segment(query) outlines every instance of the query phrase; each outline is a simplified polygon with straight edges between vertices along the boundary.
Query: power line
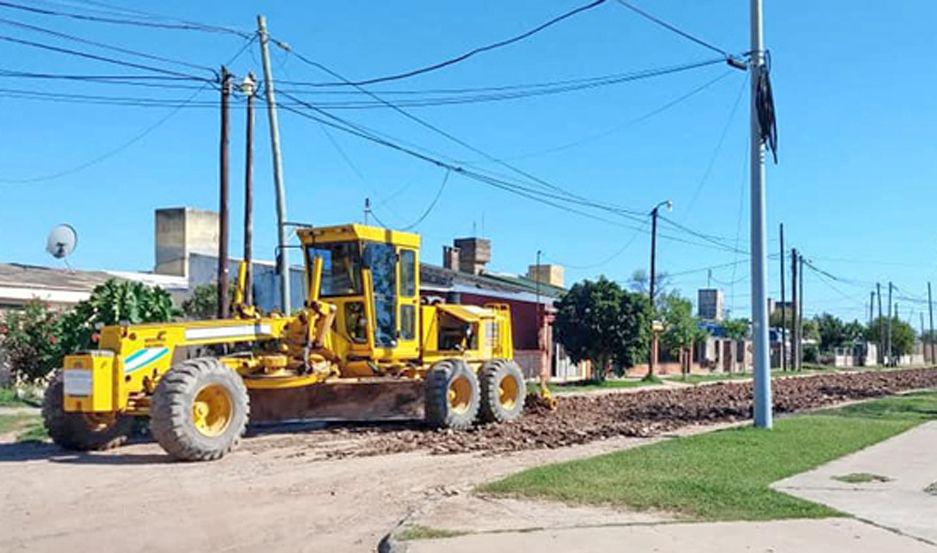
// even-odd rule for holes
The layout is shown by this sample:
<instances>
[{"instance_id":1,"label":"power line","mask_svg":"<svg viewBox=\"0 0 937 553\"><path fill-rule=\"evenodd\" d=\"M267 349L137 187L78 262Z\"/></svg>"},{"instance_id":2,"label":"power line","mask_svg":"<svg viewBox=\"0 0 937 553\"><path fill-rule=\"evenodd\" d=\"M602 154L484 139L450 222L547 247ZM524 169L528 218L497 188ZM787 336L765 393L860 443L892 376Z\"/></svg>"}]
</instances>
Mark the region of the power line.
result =
<instances>
[{"instance_id":1,"label":"power line","mask_svg":"<svg viewBox=\"0 0 937 553\"><path fill-rule=\"evenodd\" d=\"M139 51L112 45L45 28L24 23L4 18L0 18L0 22L12 26L46 34L80 43L152 60L184 66L195 69L204 70L214 73L214 69L209 67Z\"/></svg>"},{"instance_id":2,"label":"power line","mask_svg":"<svg viewBox=\"0 0 937 553\"><path fill-rule=\"evenodd\" d=\"M563 194L591 206L634 219L640 212L619 207L612 208L593 202L546 181L497 158L442 129L416 116L358 85L351 84L357 88L412 121L483 157L533 181L546 188ZM294 55L300 60L337 78L350 82L338 73L322 64L312 60L293 50ZM292 99L297 100L294 96L286 95Z\"/></svg>"},{"instance_id":3,"label":"power line","mask_svg":"<svg viewBox=\"0 0 937 553\"><path fill-rule=\"evenodd\" d=\"M402 230L410 230L422 223L435 207L445 189L452 171L447 169L439 188L434 198L417 220L409 225L400 228Z\"/></svg>"},{"instance_id":4,"label":"power line","mask_svg":"<svg viewBox=\"0 0 937 553\"><path fill-rule=\"evenodd\" d=\"M725 59L731 59L734 57L725 50L686 32L667 22L643 10L624 0L616 0L619 4L662 27L667 29L699 45L723 55Z\"/></svg>"},{"instance_id":5,"label":"power line","mask_svg":"<svg viewBox=\"0 0 937 553\"><path fill-rule=\"evenodd\" d=\"M0 35L0 40L46 50L112 64L164 74L167 75L190 78L196 80L208 81L210 80L195 76L153 66L135 63L75 50L12 37L5 35ZM0 5L4 4L0 1Z\"/></svg>"},{"instance_id":6,"label":"power line","mask_svg":"<svg viewBox=\"0 0 937 553\"><path fill-rule=\"evenodd\" d=\"M141 140L164 124L181 110L183 105L176 107L162 117L133 136L128 140L113 148L87 161L67 169L37 177L17 179L1 178L0 182L10 184L22 184L53 180L82 171L120 153ZM252 37L229 59L226 65L232 64L253 42ZM206 80L203 85L187 99L191 101L214 83Z\"/></svg>"},{"instance_id":7,"label":"power line","mask_svg":"<svg viewBox=\"0 0 937 553\"><path fill-rule=\"evenodd\" d=\"M598 133L591 134L585 137L548 148L500 158L504 160L512 161L545 155L577 147L612 134L622 131L645 121L678 105L712 86L727 77L733 71L726 71L683 94L637 117L628 120Z\"/></svg>"},{"instance_id":8,"label":"power line","mask_svg":"<svg viewBox=\"0 0 937 553\"><path fill-rule=\"evenodd\" d=\"M748 81L746 77L742 82L737 95L721 133L720 137L707 165L702 177L696 187L690 201L687 205L684 220L684 222L691 212L702 190L710 176L723 145L729 129L733 121Z\"/></svg>"},{"instance_id":9,"label":"power line","mask_svg":"<svg viewBox=\"0 0 937 553\"><path fill-rule=\"evenodd\" d=\"M4 7L44 15L61 17L84 21L113 24L164 29L221 33L233 34L245 39L253 37L253 33L238 30L233 28L202 24L193 22L163 23L123 18L95 16L71 12L45 9L0 0L0 7Z\"/></svg>"},{"instance_id":10,"label":"power line","mask_svg":"<svg viewBox=\"0 0 937 553\"><path fill-rule=\"evenodd\" d=\"M343 80L339 82L323 83L318 86L361 86L404 79L431 72L447 67L466 60L478 54L504 47L513 44L530 37L552 26L576 15L590 10L602 4L607 0L595 0L589 3L559 15L532 29L513 37L473 49L467 52L452 58L423 67L396 74L354 81L347 81Z\"/></svg>"}]
</instances>

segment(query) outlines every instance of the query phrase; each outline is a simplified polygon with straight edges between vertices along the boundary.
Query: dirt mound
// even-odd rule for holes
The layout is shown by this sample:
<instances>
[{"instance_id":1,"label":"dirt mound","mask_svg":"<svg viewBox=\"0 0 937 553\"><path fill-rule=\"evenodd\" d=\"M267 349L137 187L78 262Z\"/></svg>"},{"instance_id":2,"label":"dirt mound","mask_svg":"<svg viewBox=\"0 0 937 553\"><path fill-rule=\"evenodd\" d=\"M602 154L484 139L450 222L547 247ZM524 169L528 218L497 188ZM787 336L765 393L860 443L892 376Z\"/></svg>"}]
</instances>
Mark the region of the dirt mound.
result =
<instances>
[{"instance_id":1,"label":"dirt mound","mask_svg":"<svg viewBox=\"0 0 937 553\"><path fill-rule=\"evenodd\" d=\"M640 393L588 395L561 398L557 410L549 411L531 405L519 420L506 424L481 425L462 432L428 430L418 423L335 427L303 435L305 441L322 431L340 446L329 449L325 455L330 458L373 455L421 450L439 454L473 452L498 453L529 449L562 447L618 436L651 436L691 424L737 421L752 418L752 382L727 382L681 389L649 389ZM906 390L937 387L937 369L915 369L899 371L847 373L775 379L773 383L775 413L787 413L820 407L843 401L878 397Z\"/></svg>"}]
</instances>

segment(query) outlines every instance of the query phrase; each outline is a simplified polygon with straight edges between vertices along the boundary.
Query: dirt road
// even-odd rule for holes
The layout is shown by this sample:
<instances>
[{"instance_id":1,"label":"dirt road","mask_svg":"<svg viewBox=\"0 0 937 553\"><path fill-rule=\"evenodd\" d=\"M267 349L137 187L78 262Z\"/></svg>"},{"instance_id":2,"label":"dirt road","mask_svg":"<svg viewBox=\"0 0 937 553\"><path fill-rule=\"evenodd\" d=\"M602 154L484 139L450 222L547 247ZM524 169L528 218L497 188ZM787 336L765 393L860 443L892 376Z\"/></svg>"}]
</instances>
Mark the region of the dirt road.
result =
<instances>
[{"instance_id":1,"label":"dirt road","mask_svg":"<svg viewBox=\"0 0 937 553\"><path fill-rule=\"evenodd\" d=\"M314 552L372 551L378 540L411 510L433 498L467 491L474 485L534 465L599 453L647 442L649 436L669 431L690 432L693 424L728 423L751 416L751 383L732 383L677 390L651 390L641 393L565 398L556 413L533 409L515 423L460 433L432 432L415 425L384 425L268 431L247 438L239 450L217 463L172 464L154 442L136 443L108 453L69 454L49 444L0 444L0 548L4 551L154 552L202 549L212 551ZM914 389L937 387L937 369L796 378L775 382L775 408L783 413Z\"/></svg>"},{"instance_id":2,"label":"dirt road","mask_svg":"<svg viewBox=\"0 0 937 553\"><path fill-rule=\"evenodd\" d=\"M381 537L413 509L435 497L467 492L472 486L528 466L600 453L647 442L638 438L618 438L570 448L528 451L492 457L469 454L438 456L424 452L328 460L322 458L329 448L340 445L340 438L316 433L317 445L297 443L296 436L266 435L247 438L241 449L219 462L195 464L170 463L155 443L134 444L112 452L81 455L66 454L51 445L0 444L0 543L4 552L153 552L195 550L219 552L372 552Z\"/></svg>"}]
</instances>

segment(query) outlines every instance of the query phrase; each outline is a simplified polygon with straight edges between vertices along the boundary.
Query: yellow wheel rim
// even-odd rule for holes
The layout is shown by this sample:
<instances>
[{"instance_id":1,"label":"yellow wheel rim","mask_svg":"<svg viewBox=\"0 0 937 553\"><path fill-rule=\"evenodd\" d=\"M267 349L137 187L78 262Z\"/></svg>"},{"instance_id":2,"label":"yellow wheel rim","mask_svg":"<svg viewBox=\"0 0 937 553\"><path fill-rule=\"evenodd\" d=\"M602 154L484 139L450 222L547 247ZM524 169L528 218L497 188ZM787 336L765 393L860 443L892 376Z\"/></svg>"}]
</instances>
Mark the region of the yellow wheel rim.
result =
<instances>
[{"instance_id":1,"label":"yellow wheel rim","mask_svg":"<svg viewBox=\"0 0 937 553\"><path fill-rule=\"evenodd\" d=\"M228 426L232 417L233 407L231 399L226 389L218 384L210 384L199 390L192 407L192 418L195 428L202 434L209 437L215 437L224 433Z\"/></svg>"},{"instance_id":2,"label":"yellow wheel rim","mask_svg":"<svg viewBox=\"0 0 937 553\"><path fill-rule=\"evenodd\" d=\"M499 382L499 401L502 408L509 410L513 409L517 403L518 397L519 386L516 380L510 376L506 376Z\"/></svg>"},{"instance_id":3,"label":"yellow wheel rim","mask_svg":"<svg viewBox=\"0 0 937 553\"><path fill-rule=\"evenodd\" d=\"M451 411L461 414L468 411L472 400L472 388L471 383L467 377L460 376L451 382L448 391L448 402Z\"/></svg>"}]
</instances>

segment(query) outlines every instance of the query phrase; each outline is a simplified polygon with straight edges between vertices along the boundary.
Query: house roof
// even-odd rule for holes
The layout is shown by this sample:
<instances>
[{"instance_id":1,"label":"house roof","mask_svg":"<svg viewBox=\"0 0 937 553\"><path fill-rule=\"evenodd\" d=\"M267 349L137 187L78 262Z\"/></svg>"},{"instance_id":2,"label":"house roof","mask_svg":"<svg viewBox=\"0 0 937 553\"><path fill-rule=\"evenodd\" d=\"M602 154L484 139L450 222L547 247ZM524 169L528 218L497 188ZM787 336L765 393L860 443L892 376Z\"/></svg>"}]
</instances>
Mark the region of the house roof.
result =
<instances>
[{"instance_id":1,"label":"house roof","mask_svg":"<svg viewBox=\"0 0 937 553\"><path fill-rule=\"evenodd\" d=\"M168 290L186 289L187 285L183 277L174 277L144 273L112 271L94 271L76 270L12 263L0 263L0 304L21 304L34 299L59 304L73 304L88 298L95 287L113 278L141 282L145 284L160 286Z\"/></svg>"},{"instance_id":2,"label":"house roof","mask_svg":"<svg viewBox=\"0 0 937 553\"><path fill-rule=\"evenodd\" d=\"M469 290L477 290L480 294L489 291L502 295L507 294L516 294L523 295L525 300L532 295L537 293L538 289L536 281L525 277L485 272L477 275L456 271L433 265L421 263L420 271L421 282L424 286L451 289L458 288L464 291ZM564 294L566 289L542 283L538 286L540 294L544 299L551 299L558 298Z\"/></svg>"},{"instance_id":3,"label":"house roof","mask_svg":"<svg viewBox=\"0 0 937 553\"><path fill-rule=\"evenodd\" d=\"M14 263L0 263L0 286L7 287L20 287L75 291L90 291L96 286L113 277L109 274L101 271L79 271Z\"/></svg>"}]
</instances>

